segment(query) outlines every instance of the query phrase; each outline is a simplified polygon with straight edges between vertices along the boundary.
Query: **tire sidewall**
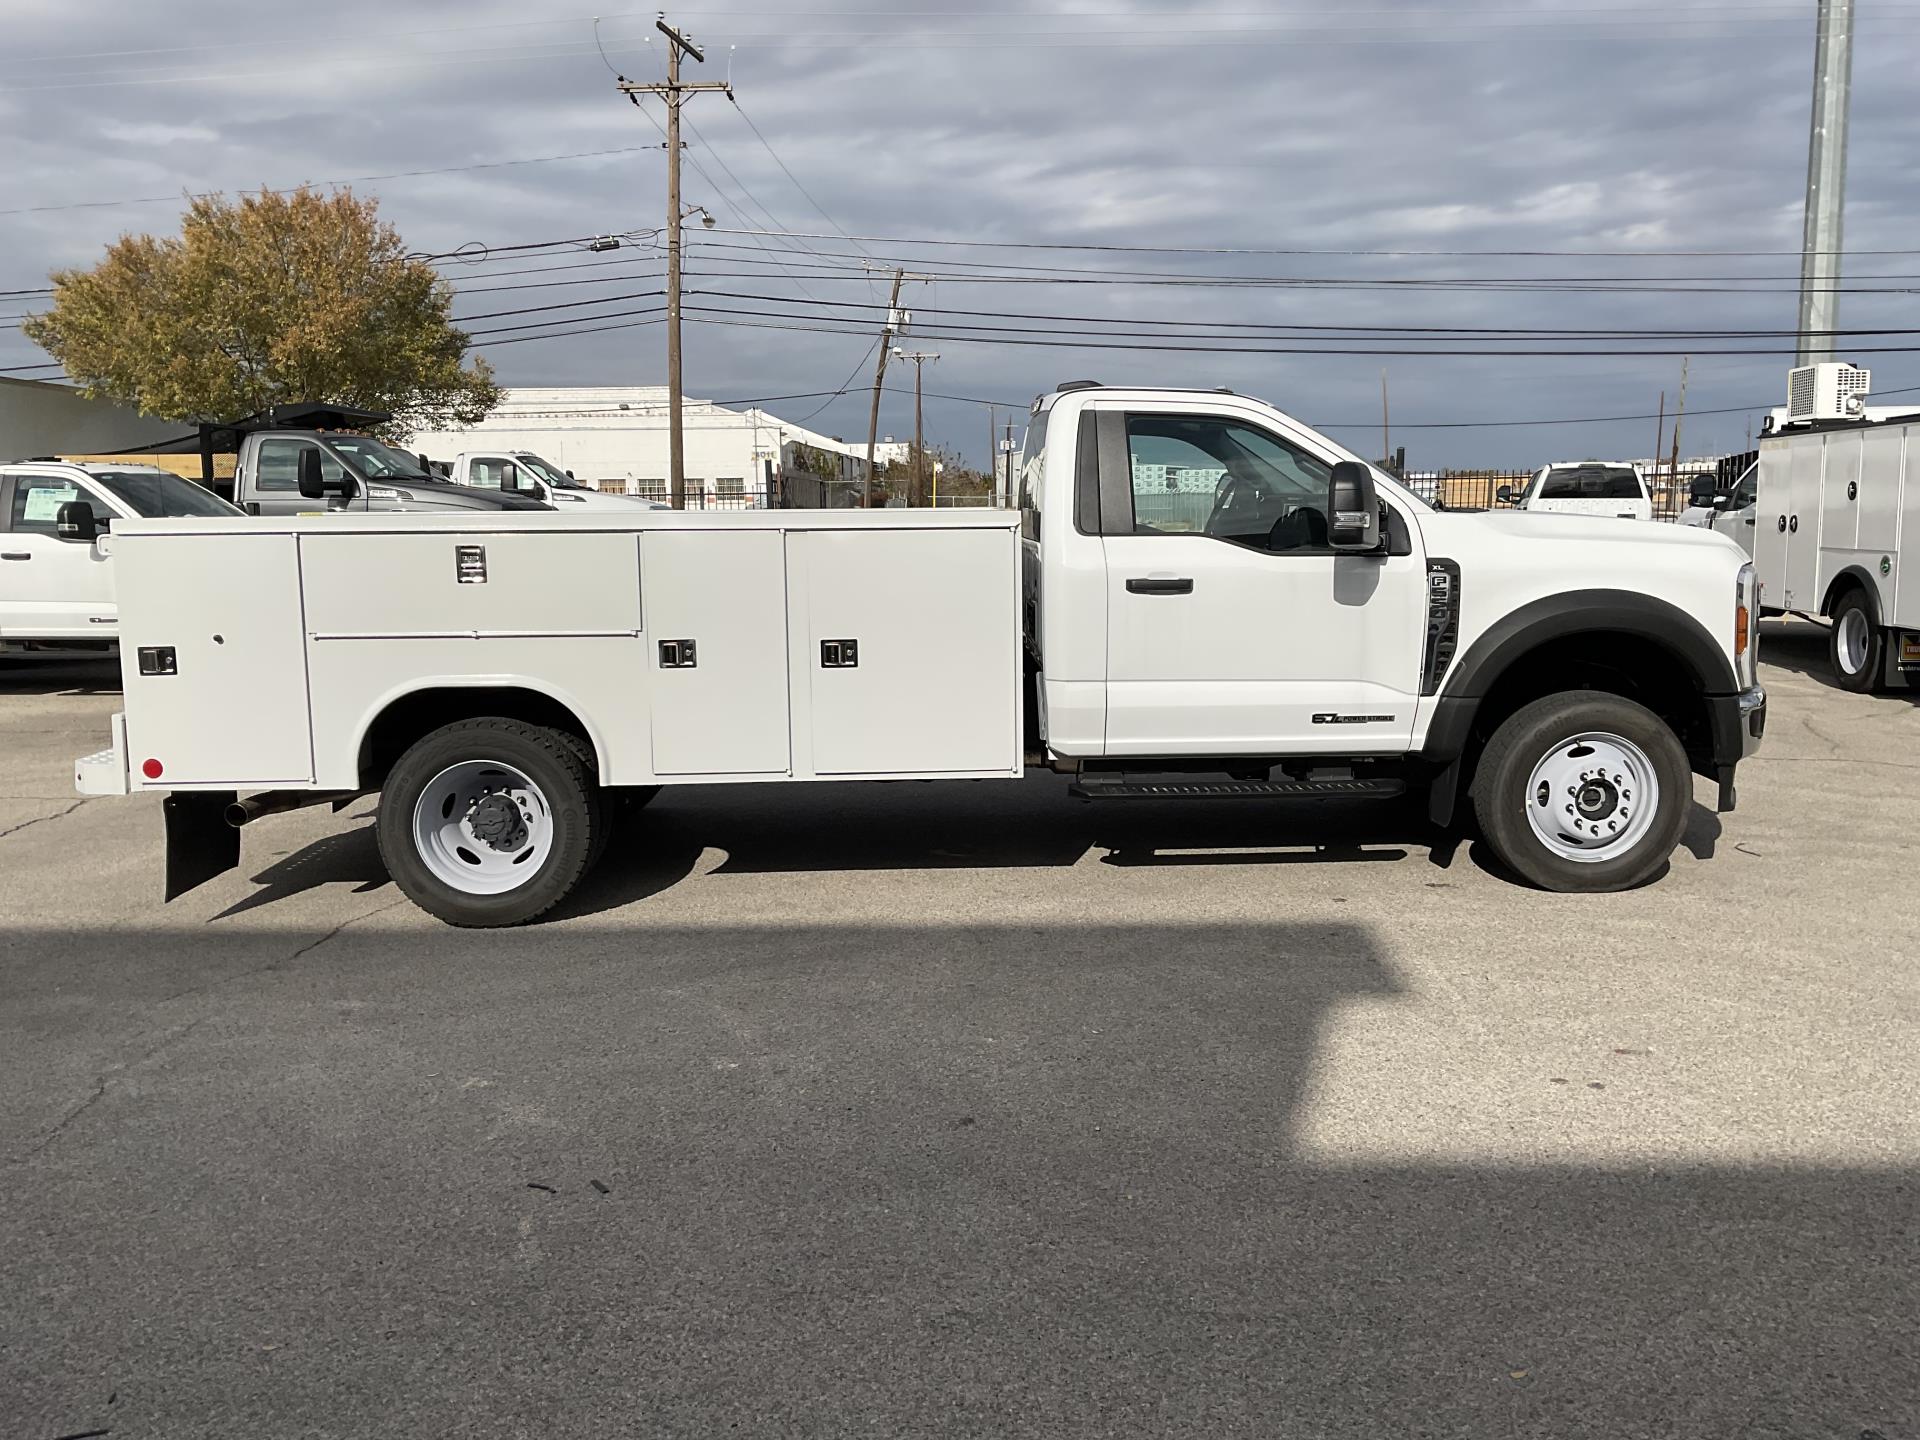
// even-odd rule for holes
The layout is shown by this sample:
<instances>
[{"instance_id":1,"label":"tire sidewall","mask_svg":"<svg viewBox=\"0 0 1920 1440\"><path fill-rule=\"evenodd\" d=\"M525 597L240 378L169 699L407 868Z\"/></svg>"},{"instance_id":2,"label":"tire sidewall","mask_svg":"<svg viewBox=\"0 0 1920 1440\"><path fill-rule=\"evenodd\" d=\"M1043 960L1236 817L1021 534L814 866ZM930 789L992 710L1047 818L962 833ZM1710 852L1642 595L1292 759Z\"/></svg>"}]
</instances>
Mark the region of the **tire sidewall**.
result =
<instances>
[{"instance_id":1,"label":"tire sidewall","mask_svg":"<svg viewBox=\"0 0 1920 1440\"><path fill-rule=\"evenodd\" d=\"M1475 808L1482 830L1502 860L1530 884L1554 891L1580 893L1615 891L1641 885L1661 871L1679 842L1692 801L1692 774L1685 752L1666 722L1636 702L1600 692L1583 692L1535 701L1504 721L1488 748L1476 785ZM1538 838L1528 817L1530 778L1541 759L1577 734L1589 732L1612 733L1636 744L1654 767L1660 790L1659 812L1638 843L1621 855L1600 861L1576 862L1557 855ZM1491 774L1484 768L1488 759L1494 762Z\"/></svg>"},{"instance_id":2,"label":"tire sidewall","mask_svg":"<svg viewBox=\"0 0 1920 1440\"><path fill-rule=\"evenodd\" d=\"M593 804L576 751L558 733L508 720L475 720L446 727L419 740L395 764L382 791L375 829L383 861L398 885L421 908L453 925L480 927L520 924L545 912L567 895L589 866L596 828ZM540 867L514 889L496 894L472 894L452 887L435 875L418 853L413 832L413 813L424 787L451 765L474 760L498 761L521 771L542 791L555 825L552 847Z\"/></svg>"},{"instance_id":3,"label":"tire sidewall","mask_svg":"<svg viewBox=\"0 0 1920 1440\"><path fill-rule=\"evenodd\" d=\"M1861 593L1855 589L1842 599L1834 612L1830 642L1830 664L1839 688L1855 693L1867 693L1874 689L1881 661L1880 634L1874 625L1871 611ZM1867 640L1862 668L1859 672L1849 672L1843 667L1841 659L1841 627L1847 615L1854 611L1860 611L1867 630Z\"/></svg>"}]
</instances>

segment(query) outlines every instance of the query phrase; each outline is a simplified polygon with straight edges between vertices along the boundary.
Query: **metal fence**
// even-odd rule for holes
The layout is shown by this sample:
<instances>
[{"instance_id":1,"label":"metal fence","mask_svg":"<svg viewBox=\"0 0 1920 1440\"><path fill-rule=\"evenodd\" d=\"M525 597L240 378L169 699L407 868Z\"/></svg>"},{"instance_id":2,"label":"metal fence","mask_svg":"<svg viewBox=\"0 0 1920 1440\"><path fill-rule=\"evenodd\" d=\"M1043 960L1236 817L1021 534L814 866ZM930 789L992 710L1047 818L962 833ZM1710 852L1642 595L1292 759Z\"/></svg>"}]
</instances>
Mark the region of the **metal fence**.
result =
<instances>
[{"instance_id":1,"label":"metal fence","mask_svg":"<svg viewBox=\"0 0 1920 1440\"><path fill-rule=\"evenodd\" d=\"M1536 473L1489 470L1444 470L1409 474L1402 482L1422 499L1441 508L1461 510L1512 509ZM1683 467L1677 475L1648 479L1653 518L1672 522L1688 507L1690 488L1695 473L1712 474L1712 469L1696 471ZM1510 492L1509 498L1500 498L1503 486Z\"/></svg>"}]
</instances>

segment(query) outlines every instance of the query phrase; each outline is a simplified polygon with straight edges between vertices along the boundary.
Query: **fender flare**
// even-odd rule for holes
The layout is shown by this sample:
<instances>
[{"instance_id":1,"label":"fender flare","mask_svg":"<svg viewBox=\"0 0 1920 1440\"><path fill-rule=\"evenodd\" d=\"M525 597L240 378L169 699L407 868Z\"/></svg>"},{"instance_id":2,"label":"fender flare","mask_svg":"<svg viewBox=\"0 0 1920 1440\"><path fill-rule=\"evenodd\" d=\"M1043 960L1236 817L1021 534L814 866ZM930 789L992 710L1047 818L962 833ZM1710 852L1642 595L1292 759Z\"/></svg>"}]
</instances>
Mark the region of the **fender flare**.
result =
<instances>
[{"instance_id":1,"label":"fender flare","mask_svg":"<svg viewBox=\"0 0 1920 1440\"><path fill-rule=\"evenodd\" d=\"M1877 630L1885 625L1881 611L1878 587L1870 573L1858 564L1852 564L1839 571L1828 584L1818 614L1828 617L1832 616L1834 606L1840 595L1850 588L1857 587L1865 593L1870 621Z\"/></svg>"},{"instance_id":2,"label":"fender flare","mask_svg":"<svg viewBox=\"0 0 1920 1440\"><path fill-rule=\"evenodd\" d=\"M1700 622L1672 603L1640 592L1589 588L1542 597L1503 616L1478 637L1455 664L1441 688L1422 750L1423 758L1439 767L1451 767L1463 756L1479 704L1515 661L1542 643L1594 632L1630 635L1654 643L1678 660L1696 678L1703 696L1730 695L1739 692L1731 660Z\"/></svg>"},{"instance_id":3,"label":"fender flare","mask_svg":"<svg viewBox=\"0 0 1920 1440\"><path fill-rule=\"evenodd\" d=\"M350 753L356 757L356 771L373 727L393 708L411 698L430 692L469 689L522 691L542 697L571 713L580 725L594 751L597 776L604 778L608 771L609 753L604 736L588 717L586 710L572 694L527 676L515 674L435 675L411 677L389 689L369 704L359 720L351 741Z\"/></svg>"}]
</instances>

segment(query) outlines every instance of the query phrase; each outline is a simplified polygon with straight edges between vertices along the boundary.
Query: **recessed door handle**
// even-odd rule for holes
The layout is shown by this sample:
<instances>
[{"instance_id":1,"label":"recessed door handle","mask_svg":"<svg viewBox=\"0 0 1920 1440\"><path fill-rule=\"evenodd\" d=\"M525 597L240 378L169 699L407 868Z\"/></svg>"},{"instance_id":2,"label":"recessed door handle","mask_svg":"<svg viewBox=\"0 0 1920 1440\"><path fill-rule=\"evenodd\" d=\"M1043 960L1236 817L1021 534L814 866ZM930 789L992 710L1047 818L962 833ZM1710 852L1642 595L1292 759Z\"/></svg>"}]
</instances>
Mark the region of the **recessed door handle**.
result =
<instances>
[{"instance_id":1,"label":"recessed door handle","mask_svg":"<svg viewBox=\"0 0 1920 1440\"><path fill-rule=\"evenodd\" d=\"M1126 589L1129 593L1145 595L1184 595L1193 593L1194 583L1191 578L1148 578L1127 578Z\"/></svg>"},{"instance_id":2,"label":"recessed door handle","mask_svg":"<svg viewBox=\"0 0 1920 1440\"><path fill-rule=\"evenodd\" d=\"M7 552L0 555L0 560L13 561L29 561L32 557L31 552Z\"/></svg>"},{"instance_id":3,"label":"recessed door handle","mask_svg":"<svg viewBox=\"0 0 1920 1440\"><path fill-rule=\"evenodd\" d=\"M1749 517L1744 520L1744 524L1749 527L1753 527L1756 522L1753 517Z\"/></svg>"}]
</instances>

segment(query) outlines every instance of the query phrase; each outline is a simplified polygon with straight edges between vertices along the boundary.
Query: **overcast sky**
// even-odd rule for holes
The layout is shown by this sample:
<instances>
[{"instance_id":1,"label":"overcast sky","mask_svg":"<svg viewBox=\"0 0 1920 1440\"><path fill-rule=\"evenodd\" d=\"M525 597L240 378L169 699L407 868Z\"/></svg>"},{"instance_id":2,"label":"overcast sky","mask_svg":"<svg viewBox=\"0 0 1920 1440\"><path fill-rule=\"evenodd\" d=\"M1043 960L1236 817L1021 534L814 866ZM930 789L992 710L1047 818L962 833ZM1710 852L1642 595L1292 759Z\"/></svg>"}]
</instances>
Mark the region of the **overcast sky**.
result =
<instances>
[{"instance_id":1,"label":"overcast sky","mask_svg":"<svg viewBox=\"0 0 1920 1440\"><path fill-rule=\"evenodd\" d=\"M848 438L864 436L877 288L859 273L865 257L943 278L907 286L930 392L1018 404L1063 378L1232 387L1268 399L1368 454L1380 452L1381 369L1388 371L1394 434L1414 465L1527 465L1554 458L1647 455L1654 421L1533 428L1431 429L1421 423L1650 414L1679 389L1679 357L1222 354L1196 330L1246 350L1297 343L1234 335L1217 324L1374 327L1312 342L1321 349L1463 349L1406 340L1418 327L1793 330L1812 62L1813 0L1653 4L1640 0L1147 4L1108 0L996 7L819 0L755 10L729 4L672 11L708 52L685 78L733 81L740 109L715 93L690 100L685 201L710 208L717 228L689 230L690 303L792 328L689 324L687 391L720 401L832 391L857 382L809 423ZM665 63L649 10L607 14L595 30L587 13L526 23L529 7L496 1L282 4L272 0L0 0L0 119L8 157L0 213L0 290L43 286L49 266L88 264L121 232L175 227L180 193L492 165L357 183L418 251L493 248L485 259L442 267L464 287L458 317L589 300L569 310L477 320L468 328L613 326L652 305L665 191L659 130L615 92L611 68L651 81ZM1858 29L1846 241L1853 251L1920 249L1911 170L1920 148L1920 5L1867 0ZM1622 339L1599 348L1693 349L1684 450L1740 449L1763 406L1780 402L1790 355L1709 355L1792 343L1764 338ZM484 348L505 384L661 384L664 338L657 324ZM1683 279L1696 289L1659 294L1364 283L1353 288L1164 284L1224 276L1372 282ZM1178 348L1136 351L1015 344L962 327L1012 327L1028 341L1071 320L1005 317L1096 317ZM1206 254L926 246L924 240L1323 251L1598 251L1606 256ZM981 458L989 424L984 406L929 398L929 438ZM1865 349L1917 343L1898 334L1843 343L1884 390L1920 384L1920 357ZM1914 294L1847 294L1842 326L1920 330ZM1848 285L1912 288L1920 253L1849 256ZM638 237L610 256L553 248L502 256L498 248L622 231ZM912 432L911 367L890 371L882 430ZM0 368L45 360L11 328L0 330ZM779 240L730 232L778 229L831 237ZM797 421L821 399L769 402ZM1535 337L1500 348L1564 349L1568 342ZM1774 252L1662 259L1650 251ZM510 166L496 163L610 150L625 152Z\"/></svg>"}]
</instances>

